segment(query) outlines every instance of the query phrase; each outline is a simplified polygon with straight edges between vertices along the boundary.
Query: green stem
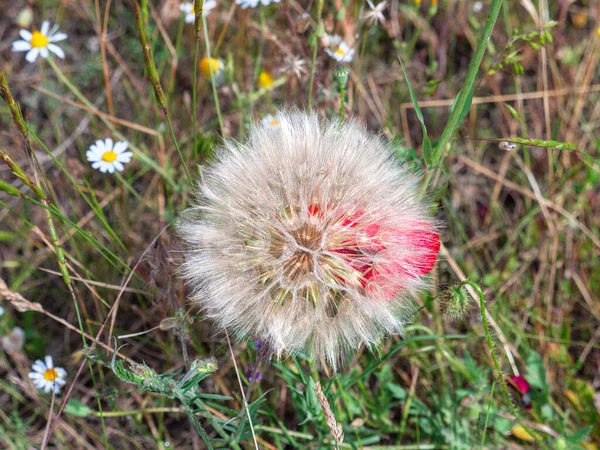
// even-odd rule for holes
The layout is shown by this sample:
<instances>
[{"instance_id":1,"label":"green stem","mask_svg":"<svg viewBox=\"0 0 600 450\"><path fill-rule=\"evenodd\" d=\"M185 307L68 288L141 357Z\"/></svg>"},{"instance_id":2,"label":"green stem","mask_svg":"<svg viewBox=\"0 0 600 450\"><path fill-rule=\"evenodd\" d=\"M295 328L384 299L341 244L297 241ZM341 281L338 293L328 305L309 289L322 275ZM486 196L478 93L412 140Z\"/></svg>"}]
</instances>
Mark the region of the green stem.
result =
<instances>
[{"instance_id":1,"label":"green stem","mask_svg":"<svg viewBox=\"0 0 600 450\"><path fill-rule=\"evenodd\" d=\"M192 92L193 123L193 155L195 155L196 150L198 147L197 136L198 138L197 127L197 87L198 81L197 75L201 33L204 23L202 19L203 4L204 0L195 0L194 3L195 21L194 25L195 29L195 40L194 67L193 71Z\"/></svg>"},{"instance_id":2,"label":"green stem","mask_svg":"<svg viewBox=\"0 0 600 450\"><path fill-rule=\"evenodd\" d=\"M448 149L446 148L451 137L464 118L462 114L464 108L471 105L466 103L472 101L472 90L484 55L492 32L498 17L503 1L504 0L493 0L490 9L482 34L472 59L463 84L463 87L459 93L454 105L447 123L437 144L433 157L433 165L437 165L441 164L447 155ZM429 169L425 183L425 188L429 185L435 171Z\"/></svg>"},{"instance_id":3,"label":"green stem","mask_svg":"<svg viewBox=\"0 0 600 450\"><path fill-rule=\"evenodd\" d=\"M212 68L212 64L209 64L210 75L213 94L219 125L222 137L224 134L224 126L221 112L217 90L214 75L215 75ZM204 16L202 19L203 23L205 43L207 55L207 58L211 58L209 38L207 28L206 22L206 18Z\"/></svg>"},{"instance_id":4,"label":"green stem","mask_svg":"<svg viewBox=\"0 0 600 450\"><path fill-rule=\"evenodd\" d=\"M344 120L345 112L345 86L343 85L341 86L340 87L340 101L339 118L342 122Z\"/></svg>"},{"instance_id":5,"label":"green stem","mask_svg":"<svg viewBox=\"0 0 600 450\"><path fill-rule=\"evenodd\" d=\"M307 104L307 108L310 112L312 104L313 88L316 68L316 62L318 47L318 39L323 35L324 31L324 27L322 21L322 12L324 5L324 0L318 0L317 7L317 29L314 34L315 38L314 42L313 53L311 63L311 69L309 81L309 90Z\"/></svg>"},{"instance_id":6,"label":"green stem","mask_svg":"<svg viewBox=\"0 0 600 450\"><path fill-rule=\"evenodd\" d=\"M105 412L101 411L94 411L89 414L99 417L119 417L150 413L170 413L174 412L185 413L181 408L175 407L157 407L151 408L132 410L122 411L109 411Z\"/></svg>"},{"instance_id":7,"label":"green stem","mask_svg":"<svg viewBox=\"0 0 600 450\"><path fill-rule=\"evenodd\" d=\"M196 40L194 62L193 76L192 87L192 97L193 119L193 154L195 155L198 143L197 140L197 127L198 129L197 120L197 77L198 65L199 51L200 41L197 36Z\"/></svg>"},{"instance_id":8,"label":"green stem","mask_svg":"<svg viewBox=\"0 0 600 450\"><path fill-rule=\"evenodd\" d=\"M188 182L192 185L192 180L175 135L167 105L167 100L163 91L152 53L152 48L145 31L142 9L136 0L129 0L133 8L135 26L142 49L147 74L154 89L156 98L162 110L169 129L172 140L180 158Z\"/></svg>"},{"instance_id":9,"label":"green stem","mask_svg":"<svg viewBox=\"0 0 600 450\"><path fill-rule=\"evenodd\" d=\"M476 292L479 299L480 310L488 347L495 368L496 374L501 384L504 399L512 414L520 425L524 427L527 432L535 439L537 444L547 449L547 446L544 445L527 425L521 421L519 412L516 409L510 397L506 381L495 352L487 317L487 310L485 304L484 295L479 285L469 280L465 280L459 284L459 288L466 285L470 286Z\"/></svg>"}]
</instances>

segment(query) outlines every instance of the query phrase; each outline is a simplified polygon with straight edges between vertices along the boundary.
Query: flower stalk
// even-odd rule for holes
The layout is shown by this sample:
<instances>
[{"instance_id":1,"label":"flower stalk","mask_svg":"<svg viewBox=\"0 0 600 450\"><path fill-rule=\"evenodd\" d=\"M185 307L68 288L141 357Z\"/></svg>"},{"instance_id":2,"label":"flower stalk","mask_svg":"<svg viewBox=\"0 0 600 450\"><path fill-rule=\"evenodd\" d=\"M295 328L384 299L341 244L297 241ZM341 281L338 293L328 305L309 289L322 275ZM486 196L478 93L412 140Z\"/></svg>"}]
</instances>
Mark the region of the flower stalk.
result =
<instances>
[{"instance_id":1,"label":"flower stalk","mask_svg":"<svg viewBox=\"0 0 600 450\"><path fill-rule=\"evenodd\" d=\"M449 150L447 146L453 134L464 119L471 105L476 78L492 32L498 17L502 4L503 0L493 0L480 38L476 49L468 69L462 88L457 97L446 125L435 148L432 158L432 164L428 171L424 185L424 189L428 187L434 174L432 168L441 165Z\"/></svg>"},{"instance_id":2,"label":"flower stalk","mask_svg":"<svg viewBox=\"0 0 600 450\"><path fill-rule=\"evenodd\" d=\"M130 0L134 14L134 23L142 49L146 71L154 90L156 98L162 110L170 132L173 142L181 161L187 180L191 184L192 180L177 140L174 131L167 104L167 100L162 87L157 69L153 58L151 45L145 31L142 9L137 0Z\"/></svg>"}]
</instances>

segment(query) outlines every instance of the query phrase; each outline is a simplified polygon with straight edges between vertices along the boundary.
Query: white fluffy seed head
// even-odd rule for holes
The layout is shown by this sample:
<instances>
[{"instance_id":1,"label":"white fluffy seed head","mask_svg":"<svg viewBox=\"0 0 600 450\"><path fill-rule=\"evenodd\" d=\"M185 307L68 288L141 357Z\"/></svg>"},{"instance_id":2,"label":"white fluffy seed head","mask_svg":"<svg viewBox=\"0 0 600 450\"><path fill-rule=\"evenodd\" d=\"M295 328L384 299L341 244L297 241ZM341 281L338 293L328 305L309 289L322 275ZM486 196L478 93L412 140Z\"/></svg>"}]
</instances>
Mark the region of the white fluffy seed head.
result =
<instances>
[{"instance_id":1,"label":"white fluffy seed head","mask_svg":"<svg viewBox=\"0 0 600 450\"><path fill-rule=\"evenodd\" d=\"M320 120L315 113L279 113L277 126L258 124L253 127L245 144L227 140L218 150L216 162L204 172L198 187L199 204L184 215L179 231L187 246L186 259L182 271L193 290L193 298L209 318L241 337L260 339L279 356L303 352L313 357L322 357L335 368L348 349L376 345L385 334L401 334L411 307L410 295L424 284L423 276L432 269L439 247L439 239L428 213L417 192L416 179L399 166L389 145L357 123Z\"/></svg>"}]
</instances>

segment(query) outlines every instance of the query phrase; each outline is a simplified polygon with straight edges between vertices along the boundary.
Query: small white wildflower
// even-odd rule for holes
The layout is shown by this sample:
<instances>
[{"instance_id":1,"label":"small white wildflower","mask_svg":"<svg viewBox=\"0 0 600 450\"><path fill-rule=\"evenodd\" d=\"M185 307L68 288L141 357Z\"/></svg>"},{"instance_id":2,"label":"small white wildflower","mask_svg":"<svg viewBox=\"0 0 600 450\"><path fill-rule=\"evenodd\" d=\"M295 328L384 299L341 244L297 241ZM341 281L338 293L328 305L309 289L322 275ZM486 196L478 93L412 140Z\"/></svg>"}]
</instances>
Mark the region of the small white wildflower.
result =
<instances>
[{"instance_id":1,"label":"small white wildflower","mask_svg":"<svg viewBox=\"0 0 600 450\"><path fill-rule=\"evenodd\" d=\"M131 162L132 152L126 152L128 145L126 142L118 142L113 145L113 141L110 137L104 140L97 140L95 144L91 145L89 149L86 153L87 160L92 163L92 167L99 170L103 173L108 172L112 174L115 171L121 171L125 170L123 164Z\"/></svg>"},{"instance_id":2,"label":"small white wildflower","mask_svg":"<svg viewBox=\"0 0 600 450\"><path fill-rule=\"evenodd\" d=\"M26 60L31 63L35 62L39 54L43 58L47 58L50 51L60 58L64 58L64 51L54 43L65 40L68 36L64 33L58 33L58 25L54 25L51 29L49 21L43 21L40 31L36 30L32 32L22 29L19 33L23 40L18 40L13 42L12 47L12 52L22 52L27 51Z\"/></svg>"},{"instance_id":3,"label":"small white wildflower","mask_svg":"<svg viewBox=\"0 0 600 450\"><path fill-rule=\"evenodd\" d=\"M23 347L25 340L25 334L23 330L19 327L14 327L8 335L3 336L1 341L2 347L5 351L9 351L14 352L19 351Z\"/></svg>"},{"instance_id":4,"label":"small white wildflower","mask_svg":"<svg viewBox=\"0 0 600 450\"><path fill-rule=\"evenodd\" d=\"M483 9L483 3L480 1L475 1L473 4L472 8L473 12L478 13Z\"/></svg>"},{"instance_id":5,"label":"small white wildflower","mask_svg":"<svg viewBox=\"0 0 600 450\"><path fill-rule=\"evenodd\" d=\"M5 310L1 305L0 307L0 316L4 315L5 311Z\"/></svg>"},{"instance_id":6,"label":"small white wildflower","mask_svg":"<svg viewBox=\"0 0 600 450\"><path fill-rule=\"evenodd\" d=\"M325 121L313 114L280 112L253 126L246 142L226 141L217 151L217 159L213 166L204 169L197 197L202 200L182 221L179 231L187 246L186 259L182 272L193 290L194 299L208 317L238 336L259 339L278 356L303 352L314 358L323 357L335 368L348 350L355 350L362 345L373 346L386 334L402 334L417 289L426 285L425 277L434 266L440 246L439 237L426 205L418 194L418 179L397 165L393 148L355 122ZM277 126L268 123L277 118Z\"/></svg>"},{"instance_id":7,"label":"small white wildflower","mask_svg":"<svg viewBox=\"0 0 600 450\"><path fill-rule=\"evenodd\" d=\"M304 66L306 65L306 61L303 59L294 55L289 55L284 57L284 64L280 70L280 72L288 73L289 76L294 76L299 79L300 79L303 74L307 73L307 70Z\"/></svg>"},{"instance_id":8,"label":"small white wildflower","mask_svg":"<svg viewBox=\"0 0 600 450\"><path fill-rule=\"evenodd\" d=\"M184 2L179 7L180 11L185 14L185 23L195 23L195 17L194 2ZM216 0L205 0L203 4L203 9L202 14L204 17L208 16L213 9L217 6Z\"/></svg>"},{"instance_id":9,"label":"small white wildflower","mask_svg":"<svg viewBox=\"0 0 600 450\"><path fill-rule=\"evenodd\" d=\"M381 2L375 6L371 0L367 0L370 10L364 14L364 19L371 25L377 21L384 25L386 20L383 12L387 5L387 1L385 0Z\"/></svg>"},{"instance_id":10,"label":"small white wildflower","mask_svg":"<svg viewBox=\"0 0 600 450\"><path fill-rule=\"evenodd\" d=\"M281 1L279 0L236 0L236 4L241 6L242 9L252 8L256 8L260 3L263 6L267 6L271 4L272 3L278 3Z\"/></svg>"},{"instance_id":11,"label":"small white wildflower","mask_svg":"<svg viewBox=\"0 0 600 450\"><path fill-rule=\"evenodd\" d=\"M279 124L279 113L274 116L270 114L268 114L261 119L261 123L266 126L273 127L277 127Z\"/></svg>"},{"instance_id":12,"label":"small white wildflower","mask_svg":"<svg viewBox=\"0 0 600 450\"><path fill-rule=\"evenodd\" d=\"M345 62L352 62L355 50L349 47L347 43L338 35L332 35L334 36L329 36L325 50L327 54L338 62L342 63Z\"/></svg>"},{"instance_id":13,"label":"small white wildflower","mask_svg":"<svg viewBox=\"0 0 600 450\"><path fill-rule=\"evenodd\" d=\"M52 356L48 355L45 358L45 363L39 359L33 364L32 369L33 371L29 373L29 377L37 388L47 393L54 389L54 393L59 394L60 388L66 384L66 380L65 380L67 373L63 368L58 367L54 367Z\"/></svg>"}]
</instances>

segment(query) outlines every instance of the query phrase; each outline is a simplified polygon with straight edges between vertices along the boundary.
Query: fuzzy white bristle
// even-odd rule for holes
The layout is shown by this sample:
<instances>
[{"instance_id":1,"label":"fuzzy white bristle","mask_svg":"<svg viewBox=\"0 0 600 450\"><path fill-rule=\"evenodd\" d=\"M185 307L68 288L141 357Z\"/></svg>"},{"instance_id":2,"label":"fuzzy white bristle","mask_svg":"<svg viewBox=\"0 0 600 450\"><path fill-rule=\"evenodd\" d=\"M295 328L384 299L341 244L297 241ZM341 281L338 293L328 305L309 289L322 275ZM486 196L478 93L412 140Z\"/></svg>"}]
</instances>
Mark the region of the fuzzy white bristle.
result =
<instances>
[{"instance_id":1,"label":"fuzzy white bristle","mask_svg":"<svg viewBox=\"0 0 600 450\"><path fill-rule=\"evenodd\" d=\"M279 356L301 352L324 358L335 368L348 350L377 344L383 335L402 334L411 307L410 294L424 285L424 275L430 271L440 246L437 232L417 191L417 180L397 164L390 146L357 123L320 120L315 113L278 113L278 125L255 124L245 144L227 140L217 151L217 160L204 173L199 185L199 205L186 213L179 230L187 248L183 273L193 290L193 298L209 318L241 337L251 336L264 341Z\"/></svg>"}]
</instances>

